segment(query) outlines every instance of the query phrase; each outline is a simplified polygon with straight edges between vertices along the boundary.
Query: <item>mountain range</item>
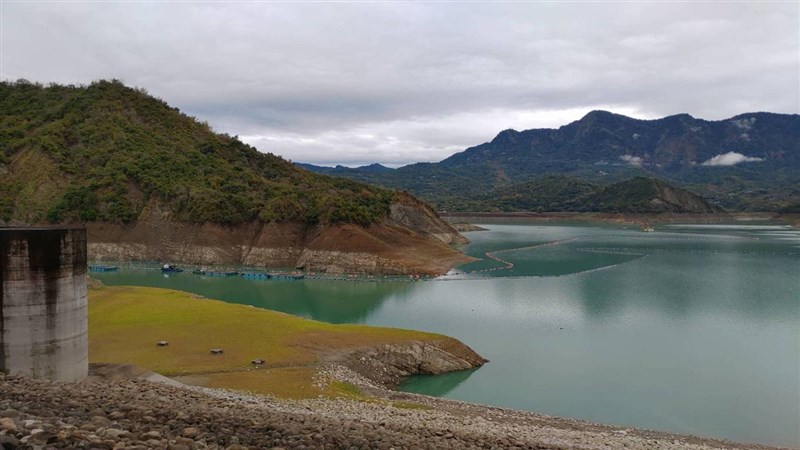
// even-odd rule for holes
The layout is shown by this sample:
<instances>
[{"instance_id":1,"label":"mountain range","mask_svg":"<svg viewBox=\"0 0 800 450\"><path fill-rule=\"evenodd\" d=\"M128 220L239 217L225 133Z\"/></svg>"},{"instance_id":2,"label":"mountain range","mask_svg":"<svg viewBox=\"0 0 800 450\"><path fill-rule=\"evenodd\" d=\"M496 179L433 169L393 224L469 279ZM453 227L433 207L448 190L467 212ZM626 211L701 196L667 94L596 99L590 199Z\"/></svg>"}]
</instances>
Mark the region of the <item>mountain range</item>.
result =
<instances>
[{"instance_id":1,"label":"mountain range","mask_svg":"<svg viewBox=\"0 0 800 450\"><path fill-rule=\"evenodd\" d=\"M504 130L491 141L464 150L436 163L419 163L391 169L376 164L355 168L302 165L310 170L409 191L431 202L440 209L464 209L463 200L475 200L496 189L515 189L514 184L530 182L549 175L564 175L605 186L639 176L657 178L666 183L695 192L720 207L730 210L755 211L800 210L800 116L761 112L741 114L725 120L708 121L681 114L654 120L640 120L604 111L592 111L579 120L556 129ZM581 204L577 210L585 210L589 205Z\"/></svg>"}]
</instances>

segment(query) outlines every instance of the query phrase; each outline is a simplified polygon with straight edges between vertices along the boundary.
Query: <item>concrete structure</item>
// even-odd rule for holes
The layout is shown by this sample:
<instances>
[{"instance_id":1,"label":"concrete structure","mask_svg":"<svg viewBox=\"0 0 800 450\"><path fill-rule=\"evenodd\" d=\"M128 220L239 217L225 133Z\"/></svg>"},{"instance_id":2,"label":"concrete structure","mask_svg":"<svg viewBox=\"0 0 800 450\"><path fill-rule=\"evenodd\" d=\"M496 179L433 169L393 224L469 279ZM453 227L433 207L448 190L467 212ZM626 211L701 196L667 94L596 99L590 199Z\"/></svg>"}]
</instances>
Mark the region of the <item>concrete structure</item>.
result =
<instances>
[{"instance_id":1,"label":"concrete structure","mask_svg":"<svg viewBox=\"0 0 800 450\"><path fill-rule=\"evenodd\" d=\"M87 299L86 273L87 265L85 228L0 228L0 371L12 374L62 381L77 381L86 377L88 372Z\"/></svg>"}]
</instances>

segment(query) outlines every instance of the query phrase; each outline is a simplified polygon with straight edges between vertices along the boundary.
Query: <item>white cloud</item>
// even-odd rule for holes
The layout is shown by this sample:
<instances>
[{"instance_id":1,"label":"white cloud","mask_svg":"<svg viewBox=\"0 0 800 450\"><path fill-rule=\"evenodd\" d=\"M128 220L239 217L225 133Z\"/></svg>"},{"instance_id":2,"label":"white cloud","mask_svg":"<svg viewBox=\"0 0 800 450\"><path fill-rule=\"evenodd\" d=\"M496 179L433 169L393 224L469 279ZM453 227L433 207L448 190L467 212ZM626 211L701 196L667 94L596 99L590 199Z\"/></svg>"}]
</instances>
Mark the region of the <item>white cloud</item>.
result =
<instances>
[{"instance_id":1,"label":"white cloud","mask_svg":"<svg viewBox=\"0 0 800 450\"><path fill-rule=\"evenodd\" d=\"M763 158L755 157L749 157L736 152L729 152L717 155L702 163L703 166L731 166L745 162L756 162L763 161Z\"/></svg>"},{"instance_id":2,"label":"white cloud","mask_svg":"<svg viewBox=\"0 0 800 450\"><path fill-rule=\"evenodd\" d=\"M640 157L627 154L620 156L620 159L634 166L640 166L642 165L644 160Z\"/></svg>"}]
</instances>

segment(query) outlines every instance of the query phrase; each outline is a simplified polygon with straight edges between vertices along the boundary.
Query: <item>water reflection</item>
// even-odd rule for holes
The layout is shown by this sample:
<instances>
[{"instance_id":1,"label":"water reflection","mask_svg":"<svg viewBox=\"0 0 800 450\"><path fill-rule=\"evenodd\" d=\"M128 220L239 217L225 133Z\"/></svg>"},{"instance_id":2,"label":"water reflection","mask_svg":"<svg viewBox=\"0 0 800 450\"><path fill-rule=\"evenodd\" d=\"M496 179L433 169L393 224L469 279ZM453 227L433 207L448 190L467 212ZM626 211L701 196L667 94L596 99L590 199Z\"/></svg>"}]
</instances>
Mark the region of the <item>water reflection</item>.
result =
<instances>
[{"instance_id":1,"label":"water reflection","mask_svg":"<svg viewBox=\"0 0 800 450\"><path fill-rule=\"evenodd\" d=\"M442 397L448 394L473 375L477 369L474 369L433 376L429 375L422 375L410 377L398 388L402 391ZM415 389L419 386L419 390Z\"/></svg>"},{"instance_id":2,"label":"water reflection","mask_svg":"<svg viewBox=\"0 0 800 450\"><path fill-rule=\"evenodd\" d=\"M103 282L112 285L136 285L166 288L192 292L206 297L279 311L299 316L332 323L363 323L388 297L403 298L405 292L414 289L414 284L407 282L357 282L314 280L291 281L287 280L246 280L235 277L203 277L187 273L175 274L164 278L156 271L130 271L122 270L118 272L92 274Z\"/></svg>"}]
</instances>

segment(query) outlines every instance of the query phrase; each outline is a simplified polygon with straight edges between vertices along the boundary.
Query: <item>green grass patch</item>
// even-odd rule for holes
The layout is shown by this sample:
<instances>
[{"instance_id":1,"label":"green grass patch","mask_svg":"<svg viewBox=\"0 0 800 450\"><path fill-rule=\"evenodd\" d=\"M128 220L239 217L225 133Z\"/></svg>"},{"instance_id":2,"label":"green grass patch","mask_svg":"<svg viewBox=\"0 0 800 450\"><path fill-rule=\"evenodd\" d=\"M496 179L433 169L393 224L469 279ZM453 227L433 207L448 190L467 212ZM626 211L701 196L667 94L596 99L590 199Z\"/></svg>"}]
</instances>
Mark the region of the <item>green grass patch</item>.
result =
<instances>
[{"instance_id":1,"label":"green grass patch","mask_svg":"<svg viewBox=\"0 0 800 450\"><path fill-rule=\"evenodd\" d=\"M194 384L245 390L292 398L310 398L318 395L357 396L362 394L353 386L334 383L324 392L313 386L311 380L321 357L360 347L414 340L437 340L445 337L436 334L406 330L355 325L336 325L304 319L278 312L196 297L184 292L148 287L105 287L89 290L89 314L90 362L127 363L147 368L168 376L184 376ZM253 369L253 359L264 359L266 363L262 369ZM210 354L211 348L222 348L224 353L219 355ZM158 347L156 343L163 340L170 342L167 347Z\"/></svg>"}]
</instances>

